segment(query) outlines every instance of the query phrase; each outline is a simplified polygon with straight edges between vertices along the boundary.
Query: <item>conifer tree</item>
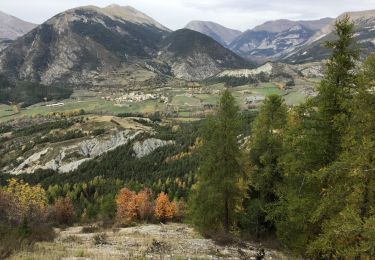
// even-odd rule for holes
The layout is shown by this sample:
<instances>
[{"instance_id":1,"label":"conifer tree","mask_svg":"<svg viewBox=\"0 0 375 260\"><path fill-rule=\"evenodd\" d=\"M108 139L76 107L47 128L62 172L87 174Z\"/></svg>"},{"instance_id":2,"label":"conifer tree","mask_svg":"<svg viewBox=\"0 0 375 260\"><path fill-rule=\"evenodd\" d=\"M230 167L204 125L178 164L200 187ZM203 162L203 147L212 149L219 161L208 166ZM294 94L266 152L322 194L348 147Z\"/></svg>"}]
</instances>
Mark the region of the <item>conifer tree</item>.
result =
<instances>
[{"instance_id":1,"label":"conifer tree","mask_svg":"<svg viewBox=\"0 0 375 260\"><path fill-rule=\"evenodd\" d=\"M270 223L266 223L267 207L269 207L270 203L274 203L277 199L276 190L281 181L282 177L278 164L279 159L282 154L282 134L286 123L287 113L287 108L282 98L277 95L271 95L266 98L254 123L253 122L252 133L250 140L250 150L249 154L251 170L250 173L250 195L246 205L246 219L244 224L259 237L261 229L270 228Z\"/></svg>"},{"instance_id":2,"label":"conifer tree","mask_svg":"<svg viewBox=\"0 0 375 260\"><path fill-rule=\"evenodd\" d=\"M327 71L318 89L318 96L293 110L289 116L284 138L284 153L279 164L284 174L283 183L278 190L279 201L275 204L271 217L276 224L278 237L282 242L295 251L305 254L308 246L315 241L322 231L322 225L336 209L338 205L336 200L336 207L326 208L322 202L322 197L327 189L331 188L330 175L324 174L323 170L330 166L340 155L343 149L343 139L351 117L351 104L356 91L355 61L357 57L357 51L353 48L355 44L353 40L353 25L347 16L336 22L337 39L326 44L332 49L332 54L327 63Z\"/></svg>"},{"instance_id":3,"label":"conifer tree","mask_svg":"<svg viewBox=\"0 0 375 260\"><path fill-rule=\"evenodd\" d=\"M333 258L348 257L354 259L359 259L375 256L375 239L374 235L375 225L375 144L375 96L374 92L375 64L375 55L371 55L367 60L359 77L357 88L350 110L351 116L343 140L343 152L337 161L330 166L320 171L319 177L326 182L326 187L322 192L320 206L317 213L327 215L322 224L322 231L318 238L309 245L309 253L314 256L323 256Z\"/></svg>"},{"instance_id":4,"label":"conifer tree","mask_svg":"<svg viewBox=\"0 0 375 260\"><path fill-rule=\"evenodd\" d=\"M241 155L237 138L239 134L239 111L234 98L228 90L225 90L221 96L217 113L209 119L207 124L203 132L203 144L201 148L201 160L199 169L197 173L197 183L191 192L190 206L192 221L200 231L210 233L208 232L222 231L229 232L231 228L235 225L238 219L238 213L241 209L243 200L245 196L245 175L241 161Z\"/></svg>"},{"instance_id":5,"label":"conifer tree","mask_svg":"<svg viewBox=\"0 0 375 260\"><path fill-rule=\"evenodd\" d=\"M329 163L336 159L341 150L341 139L346 128L350 112L350 104L352 100L355 84L356 75L355 74L355 65L358 58L358 52L354 45L354 24L350 22L349 16L345 16L342 20L337 21L335 25L338 38L325 44L332 50L332 54L327 63L327 70L324 78L321 82L318 89L319 94L316 99L316 103L318 111L317 116L318 123L317 127L320 137L320 149L323 155L323 161Z\"/></svg>"}]
</instances>

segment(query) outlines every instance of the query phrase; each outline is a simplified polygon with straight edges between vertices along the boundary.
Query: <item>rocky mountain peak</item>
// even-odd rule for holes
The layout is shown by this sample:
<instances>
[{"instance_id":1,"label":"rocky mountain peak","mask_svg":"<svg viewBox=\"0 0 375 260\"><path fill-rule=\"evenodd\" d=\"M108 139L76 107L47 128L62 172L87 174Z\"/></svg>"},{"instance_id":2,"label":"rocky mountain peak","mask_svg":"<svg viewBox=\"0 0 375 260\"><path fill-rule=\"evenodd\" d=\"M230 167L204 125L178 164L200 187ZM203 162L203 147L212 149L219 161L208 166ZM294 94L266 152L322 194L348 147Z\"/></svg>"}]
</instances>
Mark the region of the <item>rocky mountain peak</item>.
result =
<instances>
[{"instance_id":1,"label":"rocky mountain peak","mask_svg":"<svg viewBox=\"0 0 375 260\"><path fill-rule=\"evenodd\" d=\"M151 25L160 29L170 31L170 30L149 16L134 8L130 6L121 6L116 4L113 4L101 9L108 14L121 19L135 23L142 24L146 24Z\"/></svg>"}]
</instances>

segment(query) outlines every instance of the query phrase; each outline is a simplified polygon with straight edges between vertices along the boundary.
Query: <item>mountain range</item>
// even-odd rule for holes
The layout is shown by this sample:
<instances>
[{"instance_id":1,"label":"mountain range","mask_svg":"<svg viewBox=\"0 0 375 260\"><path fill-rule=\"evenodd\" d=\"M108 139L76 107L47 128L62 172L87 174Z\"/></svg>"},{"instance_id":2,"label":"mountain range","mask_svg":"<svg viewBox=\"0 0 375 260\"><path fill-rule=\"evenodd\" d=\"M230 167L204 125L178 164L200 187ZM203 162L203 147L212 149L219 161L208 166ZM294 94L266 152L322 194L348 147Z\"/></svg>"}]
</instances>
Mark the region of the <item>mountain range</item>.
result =
<instances>
[{"instance_id":1,"label":"mountain range","mask_svg":"<svg viewBox=\"0 0 375 260\"><path fill-rule=\"evenodd\" d=\"M335 33L334 22L331 22L313 35L307 42L284 57L282 59L283 62L294 63L302 63L327 59L330 54L329 50L324 47L325 42L336 38ZM353 23L354 25L354 38L357 42L362 55L366 56L370 53L375 51L375 10L366 10L368 11L351 12L345 13L336 18L339 20L348 15Z\"/></svg>"},{"instance_id":2,"label":"mountain range","mask_svg":"<svg viewBox=\"0 0 375 260\"><path fill-rule=\"evenodd\" d=\"M225 47L229 47L233 40L242 34L242 32L238 30L230 29L221 25L220 24L209 21L190 21L185 27L185 28L200 32L212 38L221 44Z\"/></svg>"},{"instance_id":3,"label":"mountain range","mask_svg":"<svg viewBox=\"0 0 375 260\"><path fill-rule=\"evenodd\" d=\"M254 68L254 64L250 61L261 63L269 61L279 61L287 63L301 63L325 60L330 52L322 46L324 42L334 37L334 19L328 18L310 21L301 21L279 20L267 22L244 32L227 28L219 24L206 21L191 21L184 29L172 31L149 16L129 6L111 5L103 8L88 6L71 9L56 15L40 25L31 24L9 15L0 13L0 28L9 28L1 31L0 50L0 73L6 75L11 81L24 80L46 84L95 85L123 85L131 79L140 80L148 80L160 76L178 78L191 81L207 79L225 70ZM347 13L355 24L356 31L355 35L364 54L375 51L375 11Z\"/></svg>"}]
</instances>

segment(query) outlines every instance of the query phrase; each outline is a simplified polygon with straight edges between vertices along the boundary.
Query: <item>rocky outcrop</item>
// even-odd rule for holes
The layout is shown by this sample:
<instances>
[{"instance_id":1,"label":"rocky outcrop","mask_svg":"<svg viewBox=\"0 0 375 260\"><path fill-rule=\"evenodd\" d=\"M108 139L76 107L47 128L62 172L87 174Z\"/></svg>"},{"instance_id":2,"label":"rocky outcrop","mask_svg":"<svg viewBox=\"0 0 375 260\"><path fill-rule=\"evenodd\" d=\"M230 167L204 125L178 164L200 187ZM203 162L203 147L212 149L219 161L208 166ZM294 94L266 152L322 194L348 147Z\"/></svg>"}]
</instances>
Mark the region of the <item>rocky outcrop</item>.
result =
<instances>
[{"instance_id":1,"label":"rocky outcrop","mask_svg":"<svg viewBox=\"0 0 375 260\"><path fill-rule=\"evenodd\" d=\"M158 148L168 145L172 145L176 143L173 141L168 141L152 138L150 138L143 141L138 141L133 144L133 149L137 158L141 158L150 154Z\"/></svg>"},{"instance_id":2,"label":"rocky outcrop","mask_svg":"<svg viewBox=\"0 0 375 260\"><path fill-rule=\"evenodd\" d=\"M143 131L137 131L125 130L104 138L105 139L93 138L84 140L74 145L58 148L48 148L34 154L25 160L17 167L10 172L11 174L32 173L38 169L50 169L61 172L69 172L76 169L84 162L95 158L118 147L126 144L131 141Z\"/></svg>"},{"instance_id":3,"label":"rocky outcrop","mask_svg":"<svg viewBox=\"0 0 375 260\"><path fill-rule=\"evenodd\" d=\"M51 169L63 173L74 171L84 162L95 159L103 154L134 141L140 134L145 132L142 130L133 130L127 129L108 136L85 139L73 145L49 147L37 152L36 152L23 161L19 166L10 171L11 174L32 173L39 169ZM132 147L137 158L140 158L148 155L160 147L168 145L173 145L175 141L167 141L154 138L149 138L142 141L135 141Z\"/></svg>"}]
</instances>

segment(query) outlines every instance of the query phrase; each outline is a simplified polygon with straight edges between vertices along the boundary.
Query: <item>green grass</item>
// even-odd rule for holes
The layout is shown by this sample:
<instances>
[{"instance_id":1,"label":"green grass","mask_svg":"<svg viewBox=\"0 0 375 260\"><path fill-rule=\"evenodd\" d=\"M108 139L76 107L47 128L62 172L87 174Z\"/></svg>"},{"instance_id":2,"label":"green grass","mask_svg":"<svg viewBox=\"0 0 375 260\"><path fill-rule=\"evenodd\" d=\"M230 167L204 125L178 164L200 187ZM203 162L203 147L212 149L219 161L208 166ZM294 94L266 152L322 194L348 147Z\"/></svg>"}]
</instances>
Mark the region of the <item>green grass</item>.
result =
<instances>
[{"instance_id":1,"label":"green grass","mask_svg":"<svg viewBox=\"0 0 375 260\"><path fill-rule=\"evenodd\" d=\"M173 97L172 104L172 105L177 106L199 106L201 104L200 100L194 97L190 97L181 95L182 96L177 96Z\"/></svg>"},{"instance_id":2,"label":"green grass","mask_svg":"<svg viewBox=\"0 0 375 260\"><path fill-rule=\"evenodd\" d=\"M14 114L14 112L11 106L5 105L0 104L0 118L2 117L6 117Z\"/></svg>"},{"instance_id":3,"label":"green grass","mask_svg":"<svg viewBox=\"0 0 375 260\"><path fill-rule=\"evenodd\" d=\"M126 103L121 106L116 105L111 101L106 101L100 98L106 93L101 93L85 90L76 90L70 99L60 101L65 106L52 107L48 107L43 103L36 104L21 110L19 114L14 114L11 106L5 105L0 105L0 122L24 116L45 115L52 112L62 112L83 109L88 113L98 114L103 113L107 114L132 113L140 112L141 113L151 113L155 111L166 111L167 108L165 104L155 100L149 100L141 102ZM183 95L189 91L185 88L174 88L167 90L165 94L172 97L171 105L178 108L182 117L189 117L191 110L203 109L203 104L210 104L214 105L218 104L219 98L219 91L224 89L224 84L216 84L209 87L216 94L195 94L193 98ZM245 105L245 97L253 95L259 95L266 96L272 94L277 94L285 97L287 105L299 104L305 100L305 94L298 92L292 92L288 93L278 88L272 83L263 83L258 86L250 85L241 86L230 89L240 106Z\"/></svg>"},{"instance_id":4,"label":"green grass","mask_svg":"<svg viewBox=\"0 0 375 260\"><path fill-rule=\"evenodd\" d=\"M219 95L215 94L197 94L196 97L200 99L202 103L207 104L212 104L214 105L218 103L219 99Z\"/></svg>"},{"instance_id":5,"label":"green grass","mask_svg":"<svg viewBox=\"0 0 375 260\"><path fill-rule=\"evenodd\" d=\"M281 95L285 94L285 92L276 87L258 87L251 90L254 94L258 94L266 96L273 94Z\"/></svg>"},{"instance_id":6,"label":"green grass","mask_svg":"<svg viewBox=\"0 0 375 260\"><path fill-rule=\"evenodd\" d=\"M305 101L307 97L304 93L300 92L291 92L284 96L285 101L287 105L295 105L300 104Z\"/></svg>"}]
</instances>

